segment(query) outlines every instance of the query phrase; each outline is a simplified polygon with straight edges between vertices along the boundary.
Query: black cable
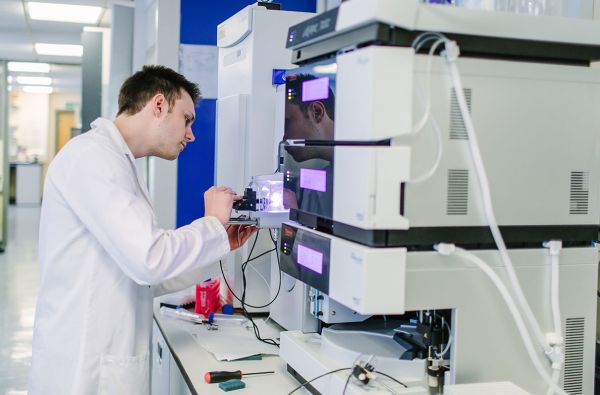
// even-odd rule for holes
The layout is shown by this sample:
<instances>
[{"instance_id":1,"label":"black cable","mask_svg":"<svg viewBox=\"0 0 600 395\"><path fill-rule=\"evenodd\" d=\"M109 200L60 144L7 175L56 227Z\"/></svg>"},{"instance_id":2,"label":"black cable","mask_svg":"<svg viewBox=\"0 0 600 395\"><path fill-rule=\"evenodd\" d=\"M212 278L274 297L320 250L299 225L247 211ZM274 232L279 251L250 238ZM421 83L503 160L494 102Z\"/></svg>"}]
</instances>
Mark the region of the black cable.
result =
<instances>
[{"instance_id":1,"label":"black cable","mask_svg":"<svg viewBox=\"0 0 600 395\"><path fill-rule=\"evenodd\" d=\"M245 269L247 265L250 261L266 254L264 253L255 258L251 258L253 252L257 242L260 230L260 228L256 233L254 241L247 259L242 265L243 293L241 299L237 297L227 282L222 266L222 262L223 261L219 260L220 268L222 275L226 285L229 290L233 295L241 304L242 309L242 313L252 324L255 336L258 340L267 344L273 345L279 348L279 344L275 340L271 339L263 339L260 335L260 331L258 327L250 315L245 306L255 307L245 303L246 280L245 273ZM231 226L230 224L226 229L228 231ZM271 237L272 241L273 239L272 235ZM271 252L271 250L267 252Z\"/></svg>"},{"instance_id":2,"label":"black cable","mask_svg":"<svg viewBox=\"0 0 600 395\"><path fill-rule=\"evenodd\" d=\"M247 261L250 262L251 262L262 257L263 256L269 253L276 251L276 249L274 248L269 250L268 250L262 253L255 257L254 257Z\"/></svg>"},{"instance_id":3,"label":"black cable","mask_svg":"<svg viewBox=\"0 0 600 395\"><path fill-rule=\"evenodd\" d=\"M247 266L251 260L257 257L251 259L252 249L247 259L242 265L243 290L241 303L242 305L242 309L245 314L244 315L249 319L253 326L253 328L256 338L262 342L279 347L279 343L273 339L265 339L261 337L259 328L254 321L245 307L245 306L249 305L245 301L245 293L247 284L246 282L245 271ZM280 275L280 282L277 294L269 304L270 304L278 297L281 286L281 270L279 262L279 257L277 254L277 257ZM276 247L276 242L270 230L269 229L269 234L271 239ZM258 234L255 241L258 237Z\"/></svg>"},{"instance_id":4,"label":"black cable","mask_svg":"<svg viewBox=\"0 0 600 395\"><path fill-rule=\"evenodd\" d=\"M346 380L343 390L342 395L345 395L350 380L353 375L353 371L352 369Z\"/></svg>"},{"instance_id":5,"label":"black cable","mask_svg":"<svg viewBox=\"0 0 600 395\"><path fill-rule=\"evenodd\" d=\"M243 286L241 302L242 311L244 316L251 322L255 336L261 342L279 347L279 343L273 339L266 339L261 337L259 328L255 322L246 308L248 305L245 301L247 285L246 272L247 266L252 259L252 254L257 241L260 230L256 234L255 240L252 247L247 259L241 266Z\"/></svg>"},{"instance_id":6,"label":"black cable","mask_svg":"<svg viewBox=\"0 0 600 395\"><path fill-rule=\"evenodd\" d=\"M273 339L265 339L261 337L259 328L255 322L246 308L245 298L246 296L247 282L245 270L251 258L258 239L259 234L260 230L256 234L255 239L247 259L241 266L243 287L242 290L241 306L243 315L251 322L255 336L261 342L279 347L279 344Z\"/></svg>"},{"instance_id":7,"label":"black cable","mask_svg":"<svg viewBox=\"0 0 600 395\"><path fill-rule=\"evenodd\" d=\"M375 370L375 373L382 375L403 386L406 388L408 388L408 386L402 382L387 374L380 371Z\"/></svg>"},{"instance_id":8,"label":"black cable","mask_svg":"<svg viewBox=\"0 0 600 395\"><path fill-rule=\"evenodd\" d=\"M288 395L294 394L293 393L309 384L310 383L318 379L323 377L340 371L352 369L352 367L348 367L350 368L342 368L331 371L328 372L314 378L303 383L295 388L290 392L289 391Z\"/></svg>"},{"instance_id":9,"label":"black cable","mask_svg":"<svg viewBox=\"0 0 600 395\"><path fill-rule=\"evenodd\" d=\"M270 306L276 299L280 293L282 282L281 266L280 264L279 255L277 254L276 256L278 264L279 274L279 283L277 292L273 299L267 303L263 305L259 306L252 305L246 302L244 304L249 307L254 308L262 308ZM228 289L232 294L236 300L238 300L241 304L242 300L235 293L231 287L228 283L226 279L222 265L222 261L219 261L220 267L221 272L225 283ZM258 256L246 261L249 262L262 256L269 252L275 251L273 249L263 253ZM271 234L271 231L269 231L272 240L276 246L276 242Z\"/></svg>"},{"instance_id":10,"label":"black cable","mask_svg":"<svg viewBox=\"0 0 600 395\"><path fill-rule=\"evenodd\" d=\"M277 254L277 258L279 273L279 284L277 293L270 302L262 306L256 306L249 304L245 301L247 282L245 270L250 262L276 250L277 244L270 230L269 231L270 238L274 244L274 248L262 253L255 257L251 257L257 242L260 230L258 230L256 235L248 257L245 262L243 262L241 266L243 289L241 298L238 297L228 283L222 266L222 261L219 261L221 271L225 284L234 297L241 303L242 311L243 315L251 322L256 338L262 342L279 347L279 344L273 339L265 339L260 336L260 331L247 309L246 306L254 308L263 308L272 304L278 296L280 292L282 281L281 267L279 257Z\"/></svg>"}]
</instances>

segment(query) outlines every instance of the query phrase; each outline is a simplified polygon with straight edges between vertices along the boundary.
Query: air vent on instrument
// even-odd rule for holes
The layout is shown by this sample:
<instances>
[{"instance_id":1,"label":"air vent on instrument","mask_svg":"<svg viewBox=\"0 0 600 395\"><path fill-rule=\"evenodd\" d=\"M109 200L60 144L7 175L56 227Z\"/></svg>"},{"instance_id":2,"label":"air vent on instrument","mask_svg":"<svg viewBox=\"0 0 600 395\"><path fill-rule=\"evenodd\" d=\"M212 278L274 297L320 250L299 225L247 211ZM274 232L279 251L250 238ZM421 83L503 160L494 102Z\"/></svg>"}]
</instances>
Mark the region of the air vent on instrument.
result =
<instances>
[{"instance_id":1,"label":"air vent on instrument","mask_svg":"<svg viewBox=\"0 0 600 395\"><path fill-rule=\"evenodd\" d=\"M576 395L583 394L584 353L584 338L585 322L583 317L579 318L566 318L565 345L565 357L564 374L563 389L570 395Z\"/></svg>"},{"instance_id":2,"label":"air vent on instrument","mask_svg":"<svg viewBox=\"0 0 600 395\"><path fill-rule=\"evenodd\" d=\"M460 110L454 87L451 91L450 114L450 126L449 131L451 140L468 140L468 136L466 128ZM470 113L472 113L472 89L468 88L467 89L463 89L468 108Z\"/></svg>"},{"instance_id":3,"label":"air vent on instrument","mask_svg":"<svg viewBox=\"0 0 600 395\"><path fill-rule=\"evenodd\" d=\"M570 203L569 214L588 214L589 202L589 173L581 171L571 171L570 188Z\"/></svg>"},{"instance_id":4,"label":"air vent on instrument","mask_svg":"<svg viewBox=\"0 0 600 395\"><path fill-rule=\"evenodd\" d=\"M449 169L448 172L447 206L447 215L467 215L468 211L468 198L469 176L468 170L456 169Z\"/></svg>"}]
</instances>

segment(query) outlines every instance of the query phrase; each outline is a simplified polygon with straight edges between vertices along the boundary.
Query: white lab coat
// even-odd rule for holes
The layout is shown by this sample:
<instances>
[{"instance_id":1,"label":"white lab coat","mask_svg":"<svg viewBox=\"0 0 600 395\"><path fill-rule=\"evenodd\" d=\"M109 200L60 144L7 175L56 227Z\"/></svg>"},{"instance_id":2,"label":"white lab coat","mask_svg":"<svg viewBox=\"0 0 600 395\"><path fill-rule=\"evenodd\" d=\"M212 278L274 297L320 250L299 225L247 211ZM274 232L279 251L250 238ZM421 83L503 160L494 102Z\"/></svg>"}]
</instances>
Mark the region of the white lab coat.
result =
<instances>
[{"instance_id":1,"label":"white lab coat","mask_svg":"<svg viewBox=\"0 0 600 395\"><path fill-rule=\"evenodd\" d=\"M176 230L165 230L158 227L146 188L134 163L134 157L113 122L99 117L92 125L92 130L71 140L59 153L50 165L45 182L41 215L39 248L41 279L35 318L32 364L29 386L29 395L149 394L149 354L155 285L170 279L175 283L187 272L216 261L230 251L228 238L223 226L215 217L204 217Z\"/></svg>"}]
</instances>

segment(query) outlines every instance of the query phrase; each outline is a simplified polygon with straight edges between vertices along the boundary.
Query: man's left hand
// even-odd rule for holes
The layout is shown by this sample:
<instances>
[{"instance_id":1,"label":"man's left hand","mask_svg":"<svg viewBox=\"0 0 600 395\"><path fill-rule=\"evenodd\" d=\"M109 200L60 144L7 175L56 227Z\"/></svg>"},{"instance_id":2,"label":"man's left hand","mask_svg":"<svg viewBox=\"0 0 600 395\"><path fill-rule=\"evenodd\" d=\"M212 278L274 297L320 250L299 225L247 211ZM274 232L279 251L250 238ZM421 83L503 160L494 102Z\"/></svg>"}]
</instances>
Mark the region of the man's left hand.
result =
<instances>
[{"instance_id":1,"label":"man's left hand","mask_svg":"<svg viewBox=\"0 0 600 395\"><path fill-rule=\"evenodd\" d=\"M258 230L258 228L252 225L232 225L227 228L227 232L229 240L231 250L234 250L240 247L247 241L250 236Z\"/></svg>"}]
</instances>

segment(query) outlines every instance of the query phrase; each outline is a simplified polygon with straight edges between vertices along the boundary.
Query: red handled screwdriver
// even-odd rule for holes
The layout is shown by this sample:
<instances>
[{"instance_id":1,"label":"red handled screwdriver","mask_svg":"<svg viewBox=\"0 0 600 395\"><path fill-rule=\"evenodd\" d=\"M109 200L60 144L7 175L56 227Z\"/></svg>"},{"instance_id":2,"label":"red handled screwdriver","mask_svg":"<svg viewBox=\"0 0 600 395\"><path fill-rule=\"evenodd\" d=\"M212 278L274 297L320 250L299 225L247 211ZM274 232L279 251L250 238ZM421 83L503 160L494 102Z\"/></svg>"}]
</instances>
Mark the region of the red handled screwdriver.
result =
<instances>
[{"instance_id":1,"label":"red handled screwdriver","mask_svg":"<svg viewBox=\"0 0 600 395\"><path fill-rule=\"evenodd\" d=\"M244 376L260 375L269 374L274 374L274 371L257 372L249 373L243 373L239 370L235 371L212 371L205 374L204 378L207 383L218 383L233 379L240 379Z\"/></svg>"}]
</instances>

